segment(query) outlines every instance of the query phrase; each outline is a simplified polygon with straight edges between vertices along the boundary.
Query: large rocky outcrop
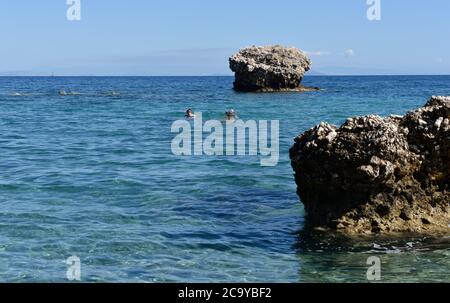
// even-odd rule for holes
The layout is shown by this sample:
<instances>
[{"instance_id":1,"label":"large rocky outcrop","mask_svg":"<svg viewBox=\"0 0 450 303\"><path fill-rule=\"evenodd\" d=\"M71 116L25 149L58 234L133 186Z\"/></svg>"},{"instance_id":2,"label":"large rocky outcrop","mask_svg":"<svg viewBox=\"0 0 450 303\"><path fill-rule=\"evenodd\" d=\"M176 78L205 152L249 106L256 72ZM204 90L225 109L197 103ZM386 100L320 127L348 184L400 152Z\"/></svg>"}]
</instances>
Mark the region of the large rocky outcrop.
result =
<instances>
[{"instance_id":1,"label":"large rocky outcrop","mask_svg":"<svg viewBox=\"0 0 450 303\"><path fill-rule=\"evenodd\" d=\"M424 107L408 113L403 117L393 116L383 118L374 115L362 117L350 118L339 128L324 122L296 138L294 146L289 151L300 198L305 206L308 218L308 223L314 227L326 227L352 233L389 232L450 232L450 188L449 184L450 166L450 97L432 97Z\"/></svg>"},{"instance_id":2,"label":"large rocky outcrop","mask_svg":"<svg viewBox=\"0 0 450 303\"><path fill-rule=\"evenodd\" d=\"M235 74L234 89L238 91L251 92L282 91L294 91L317 90L317 88L308 88L301 86L301 82L305 73L310 69L311 61L303 52L296 48L288 48L277 45L275 46L255 46L243 49L229 59L231 69Z\"/></svg>"}]
</instances>

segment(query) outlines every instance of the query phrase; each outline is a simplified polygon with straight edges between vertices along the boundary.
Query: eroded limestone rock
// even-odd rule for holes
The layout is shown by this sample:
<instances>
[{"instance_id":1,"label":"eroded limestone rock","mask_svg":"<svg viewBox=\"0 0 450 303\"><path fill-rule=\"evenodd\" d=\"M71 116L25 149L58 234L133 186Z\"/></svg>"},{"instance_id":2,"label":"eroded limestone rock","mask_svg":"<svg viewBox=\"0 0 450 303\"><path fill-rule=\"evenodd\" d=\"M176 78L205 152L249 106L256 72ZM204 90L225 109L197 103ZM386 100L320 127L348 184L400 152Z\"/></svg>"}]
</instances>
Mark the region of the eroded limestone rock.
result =
<instances>
[{"instance_id":1,"label":"eroded limestone rock","mask_svg":"<svg viewBox=\"0 0 450 303\"><path fill-rule=\"evenodd\" d=\"M288 48L277 45L275 46L255 46L243 49L229 59L231 69L235 74L234 89L238 91L251 92L284 91L301 91L316 90L319 88L309 88L301 86L301 82L305 73L310 69L311 62L304 52L296 48Z\"/></svg>"},{"instance_id":2,"label":"eroded limestone rock","mask_svg":"<svg viewBox=\"0 0 450 303\"><path fill-rule=\"evenodd\" d=\"M326 227L352 233L391 232L417 232L450 231L450 189L449 185L450 165L450 97L432 97L424 107L408 113L403 117L391 116L384 118L373 115L348 119L340 128L323 122L296 138L294 146L290 150L291 163L294 170L299 195L308 215L309 224L316 227Z\"/></svg>"}]
</instances>

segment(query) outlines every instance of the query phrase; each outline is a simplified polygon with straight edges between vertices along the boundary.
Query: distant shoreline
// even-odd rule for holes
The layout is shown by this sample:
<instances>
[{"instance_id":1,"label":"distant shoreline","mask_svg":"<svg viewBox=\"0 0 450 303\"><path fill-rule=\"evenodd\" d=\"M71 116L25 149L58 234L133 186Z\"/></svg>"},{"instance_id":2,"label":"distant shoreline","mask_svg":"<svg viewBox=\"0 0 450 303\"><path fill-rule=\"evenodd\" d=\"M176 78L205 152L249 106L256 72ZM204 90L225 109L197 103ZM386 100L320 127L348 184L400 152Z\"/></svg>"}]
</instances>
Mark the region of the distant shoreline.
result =
<instances>
[{"instance_id":1,"label":"distant shoreline","mask_svg":"<svg viewBox=\"0 0 450 303\"><path fill-rule=\"evenodd\" d=\"M132 75L134 76L126 75L84 75L62 76L54 76L32 75L0 75L0 78L215 78L233 78L233 75L153 75L149 76L141 75ZM450 74L437 74L411 75L405 74L385 75L381 74L365 75L341 75L333 74L329 75L326 74L322 75L305 75L305 78L318 77L443 77L450 76Z\"/></svg>"}]
</instances>

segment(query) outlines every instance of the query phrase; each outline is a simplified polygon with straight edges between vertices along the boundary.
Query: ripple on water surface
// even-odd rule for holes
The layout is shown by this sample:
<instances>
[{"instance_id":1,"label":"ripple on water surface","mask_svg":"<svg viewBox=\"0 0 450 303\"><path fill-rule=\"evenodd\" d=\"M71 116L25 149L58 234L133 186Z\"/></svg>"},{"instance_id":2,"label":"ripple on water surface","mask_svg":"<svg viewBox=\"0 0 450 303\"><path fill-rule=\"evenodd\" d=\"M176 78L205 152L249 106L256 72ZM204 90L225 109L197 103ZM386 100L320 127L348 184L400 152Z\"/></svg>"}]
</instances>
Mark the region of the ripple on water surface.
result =
<instances>
[{"instance_id":1,"label":"ripple on water surface","mask_svg":"<svg viewBox=\"0 0 450 303\"><path fill-rule=\"evenodd\" d=\"M309 235L303 228L304 212L297 196L288 154L292 138L323 120L338 124L349 116L375 113L383 115L404 113L423 104L430 95L450 95L449 77L307 77L304 84L325 88L320 92L269 94L239 94L232 91L232 77L68 78L4 78L0 79L0 258L0 281L64 281L67 268L65 258L75 254L81 258L83 281L271 281L275 282L366 281L367 257L371 255L381 256L384 281L449 281L450 262L448 241L414 238L394 240L377 239L361 240ZM235 108L242 119L280 120L280 161L276 167L260 167L258 157L175 157L169 149L173 135L170 131L171 122L183 118L186 107L203 113L204 119L223 119L224 110ZM58 96L60 88L79 93L71 96Z\"/></svg>"}]
</instances>

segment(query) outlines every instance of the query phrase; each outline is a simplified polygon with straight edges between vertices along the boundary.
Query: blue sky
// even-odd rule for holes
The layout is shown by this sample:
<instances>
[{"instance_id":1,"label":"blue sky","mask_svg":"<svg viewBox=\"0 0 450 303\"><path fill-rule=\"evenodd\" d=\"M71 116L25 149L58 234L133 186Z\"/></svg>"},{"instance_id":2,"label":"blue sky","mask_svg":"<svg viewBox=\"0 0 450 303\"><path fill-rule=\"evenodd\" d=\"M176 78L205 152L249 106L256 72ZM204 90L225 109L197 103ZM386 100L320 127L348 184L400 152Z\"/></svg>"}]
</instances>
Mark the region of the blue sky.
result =
<instances>
[{"instance_id":1,"label":"blue sky","mask_svg":"<svg viewBox=\"0 0 450 303\"><path fill-rule=\"evenodd\" d=\"M178 1L168 0L81 0L81 22L69 22L66 18L67 5L65 0L1 0L0 5L0 75L45 75L53 72L57 75L205 75L230 74L228 67L228 57L240 48L254 44L258 45L279 44L298 47L310 53L314 71L332 74L450 74L450 0L381 0L382 20L369 22L366 17L367 5L365 0L280 0L276 1L256 0L229 0L225 1L203 0Z\"/></svg>"}]
</instances>

